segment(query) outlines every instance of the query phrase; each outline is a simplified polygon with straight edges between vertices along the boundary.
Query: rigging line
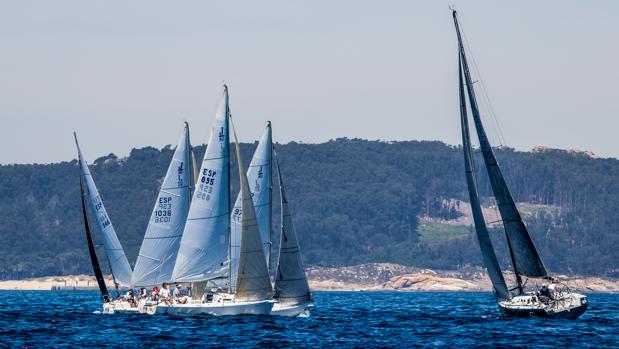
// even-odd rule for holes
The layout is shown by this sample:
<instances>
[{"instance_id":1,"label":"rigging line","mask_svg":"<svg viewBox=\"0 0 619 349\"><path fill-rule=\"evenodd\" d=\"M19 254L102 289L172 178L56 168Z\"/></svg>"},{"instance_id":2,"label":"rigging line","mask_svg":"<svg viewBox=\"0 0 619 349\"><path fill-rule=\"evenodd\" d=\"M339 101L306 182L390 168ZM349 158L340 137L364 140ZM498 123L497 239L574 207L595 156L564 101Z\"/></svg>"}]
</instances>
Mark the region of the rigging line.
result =
<instances>
[{"instance_id":1,"label":"rigging line","mask_svg":"<svg viewBox=\"0 0 619 349\"><path fill-rule=\"evenodd\" d=\"M500 144L503 146L507 144L501 128L497 118L496 113L492 104L483 79L480 71L477 65L472 49L462 25L462 21L459 17L460 27L463 37L466 44L466 48L469 52L469 56L475 70L477 77L481 87L482 96L485 103L483 104L487 104L487 110L493 120L495 128L497 132L499 139Z\"/></svg>"}]
</instances>

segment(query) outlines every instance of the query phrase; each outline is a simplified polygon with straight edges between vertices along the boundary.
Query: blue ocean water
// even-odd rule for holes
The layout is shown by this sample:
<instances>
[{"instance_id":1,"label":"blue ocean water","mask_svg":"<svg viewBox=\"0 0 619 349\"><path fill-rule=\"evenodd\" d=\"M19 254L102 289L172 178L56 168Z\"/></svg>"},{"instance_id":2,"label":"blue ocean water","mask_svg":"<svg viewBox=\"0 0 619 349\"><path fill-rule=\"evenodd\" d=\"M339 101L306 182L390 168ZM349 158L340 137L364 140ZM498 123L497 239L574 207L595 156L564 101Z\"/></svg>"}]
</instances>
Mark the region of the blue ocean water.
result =
<instances>
[{"instance_id":1,"label":"blue ocean water","mask_svg":"<svg viewBox=\"0 0 619 349\"><path fill-rule=\"evenodd\" d=\"M504 319L499 317L492 295L488 293L407 293L314 292L316 305L310 318L291 318L264 316L215 317L209 316L190 317L152 316L137 314L104 315L97 312L102 308L96 291L0 291L0 347L186 347L339 347L391 347L395 348L421 346L436 347L506 346L525 347L619 347L619 295L590 295L590 310L577 320L545 319Z\"/></svg>"}]
</instances>

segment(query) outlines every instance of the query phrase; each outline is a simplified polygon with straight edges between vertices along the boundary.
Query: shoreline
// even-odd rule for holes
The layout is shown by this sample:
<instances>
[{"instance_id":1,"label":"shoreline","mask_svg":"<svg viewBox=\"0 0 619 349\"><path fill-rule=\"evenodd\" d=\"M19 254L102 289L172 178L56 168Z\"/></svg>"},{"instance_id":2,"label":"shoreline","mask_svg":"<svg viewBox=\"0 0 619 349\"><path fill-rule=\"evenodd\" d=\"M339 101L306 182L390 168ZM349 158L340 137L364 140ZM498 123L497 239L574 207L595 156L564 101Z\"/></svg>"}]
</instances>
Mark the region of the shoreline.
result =
<instances>
[{"instance_id":1,"label":"shoreline","mask_svg":"<svg viewBox=\"0 0 619 349\"><path fill-rule=\"evenodd\" d=\"M492 292L492 286L484 270L480 268L467 268L456 271L447 271L424 269L388 263L371 263L354 266L332 268L322 267L311 267L306 270L311 291L340 292ZM52 276L31 278L19 280L8 280L0 281L0 290L26 291L75 290L97 290L98 286L94 277L90 275L67 275L65 276ZM619 294L619 279L590 276L580 276L554 275L571 288L586 293L596 293ZM541 285L544 281L530 279L528 285L532 287ZM108 289L114 289L112 277L105 277ZM512 282L513 276L507 272L505 276L508 283Z\"/></svg>"}]
</instances>

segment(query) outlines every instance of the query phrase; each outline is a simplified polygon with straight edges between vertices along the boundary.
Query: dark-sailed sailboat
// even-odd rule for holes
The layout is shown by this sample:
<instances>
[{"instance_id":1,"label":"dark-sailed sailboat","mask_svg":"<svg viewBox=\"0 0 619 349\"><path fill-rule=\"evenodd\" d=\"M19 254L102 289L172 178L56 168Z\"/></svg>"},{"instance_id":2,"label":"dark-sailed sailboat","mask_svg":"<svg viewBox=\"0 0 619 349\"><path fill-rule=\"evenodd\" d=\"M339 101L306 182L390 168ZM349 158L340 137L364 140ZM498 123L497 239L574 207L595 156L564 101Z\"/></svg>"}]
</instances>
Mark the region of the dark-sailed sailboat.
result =
<instances>
[{"instance_id":1,"label":"dark-sailed sailboat","mask_svg":"<svg viewBox=\"0 0 619 349\"><path fill-rule=\"evenodd\" d=\"M546 269L540 256L530 236L509 190L483 126L464 47L456 11L452 10L458 41L459 53L459 88L460 110L466 178L475 227L484 263L490 277L499 308L504 315L521 317L536 316L546 316L570 318L576 318L586 311L588 304L587 297L571 290L565 285L557 285ZM508 287L497 259L484 218L478 193L475 175L475 167L469 129L467 110L467 96L469 104L489 180L497 205L506 236L507 244L516 284L512 289ZM550 293L546 288L535 292L525 292L526 281L522 278L541 278L551 281Z\"/></svg>"}]
</instances>

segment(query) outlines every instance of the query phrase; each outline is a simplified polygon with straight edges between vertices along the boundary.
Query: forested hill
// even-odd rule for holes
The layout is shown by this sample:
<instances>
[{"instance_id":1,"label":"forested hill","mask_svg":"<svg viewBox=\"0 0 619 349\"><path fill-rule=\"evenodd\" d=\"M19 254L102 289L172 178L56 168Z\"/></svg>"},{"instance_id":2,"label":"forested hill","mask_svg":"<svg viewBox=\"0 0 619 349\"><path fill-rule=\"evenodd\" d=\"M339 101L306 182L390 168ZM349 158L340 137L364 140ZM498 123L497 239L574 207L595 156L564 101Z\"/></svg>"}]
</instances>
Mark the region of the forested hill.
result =
<instances>
[{"instance_id":1,"label":"forested hill","mask_svg":"<svg viewBox=\"0 0 619 349\"><path fill-rule=\"evenodd\" d=\"M388 262L439 269L452 269L481 263L480 252L472 229L464 218L468 211L460 201L467 201L461 149L438 142L383 142L352 139L339 139L321 144L288 143L276 145L305 262L310 265L340 266L371 262ZM516 201L527 204L521 206L530 231L548 269L555 272L617 276L619 267L619 160L593 158L586 154L555 150L520 152L509 149L496 149ZM76 160L56 164L0 166L0 278L20 278L33 276L84 273L91 273L82 221L79 191L79 173ZM133 150L127 158L118 158L112 154L95 160L91 168L108 212L131 262L135 260L157 191L173 152L169 147L160 150L148 147ZM491 231L503 263L507 264L504 240L498 224ZM242 144L243 160L249 163L255 144ZM489 194L486 177L480 172L480 185L484 196ZM196 159L201 159L205 150L203 146L196 148ZM488 198L483 201L491 212L492 200ZM275 207L274 216L277 225L278 211ZM478 171L484 168L478 160Z\"/></svg>"}]
</instances>

